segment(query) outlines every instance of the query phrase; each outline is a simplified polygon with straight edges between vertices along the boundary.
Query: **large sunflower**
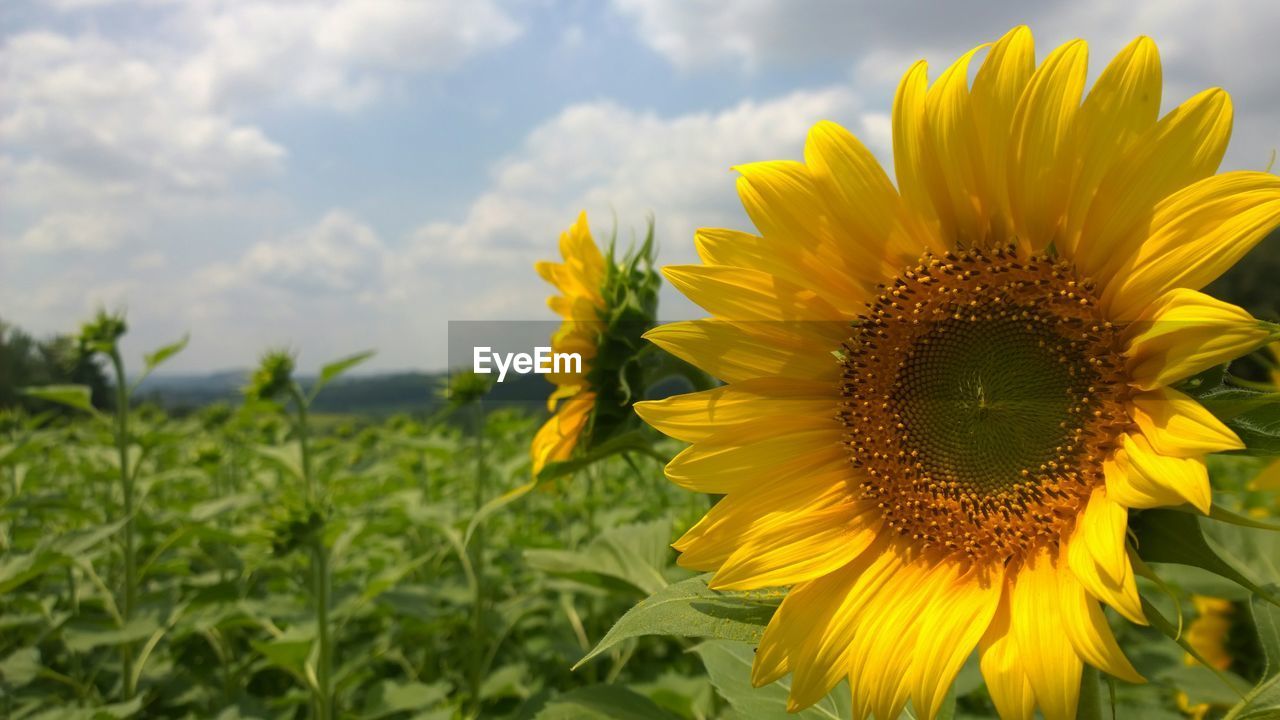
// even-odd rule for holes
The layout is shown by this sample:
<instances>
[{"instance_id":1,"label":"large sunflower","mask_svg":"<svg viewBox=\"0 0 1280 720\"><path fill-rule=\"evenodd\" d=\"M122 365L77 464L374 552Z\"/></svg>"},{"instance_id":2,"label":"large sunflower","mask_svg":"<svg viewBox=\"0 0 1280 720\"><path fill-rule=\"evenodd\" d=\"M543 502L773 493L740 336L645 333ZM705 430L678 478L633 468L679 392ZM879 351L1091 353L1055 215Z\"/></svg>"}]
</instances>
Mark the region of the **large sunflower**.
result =
<instances>
[{"instance_id":1,"label":"large sunflower","mask_svg":"<svg viewBox=\"0 0 1280 720\"><path fill-rule=\"evenodd\" d=\"M759 235L720 229L699 230L695 240L703 265L666 268L669 281L714 317L661 326L648 339L728 383L724 387L636 406L642 417L665 434L693 444L667 465L667 477L684 488L726 496L675 544L686 567L714 572L713 588L792 587L760 641L751 678L759 686L791 673L790 709L808 707L847 676L857 717L896 718L909 698L919 714L934 716L958 670L976 646L992 699L1004 717L1074 717L1084 662L1129 682L1142 680L1117 646L1099 600L1135 623L1145 623L1125 538L1129 509L1189 503L1206 512L1212 499L1203 456L1243 446L1233 432L1171 384L1264 343L1272 331L1244 311L1198 292L1280 222L1280 178L1260 172L1215 173L1231 133L1231 102L1221 89L1207 89L1160 119L1161 71L1155 44L1140 36L1108 65L1084 100L1087 45L1077 40L1056 49L1037 67L1030 31L1018 27L990 46L971 85L969 51L929 85L923 60L909 69L896 92L892 122L897 189L861 142L836 124L820 122L809 133L804 161L741 165L737 188Z\"/></svg>"},{"instance_id":2,"label":"large sunflower","mask_svg":"<svg viewBox=\"0 0 1280 720\"><path fill-rule=\"evenodd\" d=\"M564 263L539 262L534 266L540 276L559 290L560 294L548 297L548 306L564 319L551 338L552 353L578 353L582 360L581 372L550 373L546 376L556 387L548 400L548 410L553 414L536 434L531 445L533 473L535 478L547 463L567 460L577 445L596 402L596 393L591 389L588 377L591 362L597 354L597 340L600 334L600 315L606 309L603 293L606 277L606 263L590 232L584 211L572 226L560 235L560 250ZM562 399L564 404L556 410Z\"/></svg>"}]
</instances>

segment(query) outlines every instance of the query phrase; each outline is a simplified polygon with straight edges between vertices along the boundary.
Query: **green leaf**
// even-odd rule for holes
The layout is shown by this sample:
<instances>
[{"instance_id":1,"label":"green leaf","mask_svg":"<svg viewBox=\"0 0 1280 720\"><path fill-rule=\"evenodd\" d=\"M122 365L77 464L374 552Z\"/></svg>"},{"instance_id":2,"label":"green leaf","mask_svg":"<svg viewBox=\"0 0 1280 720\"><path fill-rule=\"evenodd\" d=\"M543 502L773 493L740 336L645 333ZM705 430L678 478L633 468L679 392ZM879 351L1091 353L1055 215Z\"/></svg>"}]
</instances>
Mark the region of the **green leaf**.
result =
<instances>
[{"instance_id":1,"label":"green leaf","mask_svg":"<svg viewBox=\"0 0 1280 720\"><path fill-rule=\"evenodd\" d=\"M524 553L529 566L548 572L567 575L595 575L621 580L648 594L656 592L669 584L664 570L670 565L671 555L669 544L671 521L663 519L649 522L622 526L610 529L596 538L583 550L570 551L533 549Z\"/></svg>"},{"instance_id":2,"label":"green leaf","mask_svg":"<svg viewBox=\"0 0 1280 720\"><path fill-rule=\"evenodd\" d=\"M697 645L694 650L702 660L717 691L742 717L754 720L845 720L851 716L851 699L847 685L842 682L818 703L797 713L787 713L787 700L790 690L790 676L760 688L753 688L750 682L750 671L754 657L754 650L751 645L733 641L711 640Z\"/></svg>"},{"instance_id":3,"label":"green leaf","mask_svg":"<svg viewBox=\"0 0 1280 720\"><path fill-rule=\"evenodd\" d=\"M1263 390L1245 386L1232 377L1225 365L1208 370L1181 383L1177 389L1190 395L1234 431L1247 446L1237 454L1272 456L1280 456L1280 394L1271 389Z\"/></svg>"},{"instance_id":4,"label":"green leaf","mask_svg":"<svg viewBox=\"0 0 1280 720\"><path fill-rule=\"evenodd\" d=\"M100 646L117 646L140 641L149 637L162 626L155 615L147 615L134 618L122 627L116 628L100 628L77 626L69 626L63 630L63 640L70 651L80 653Z\"/></svg>"},{"instance_id":5,"label":"green leaf","mask_svg":"<svg viewBox=\"0 0 1280 720\"><path fill-rule=\"evenodd\" d=\"M405 711L420 711L438 704L446 698L450 690L450 685L444 681L428 684L412 681L383 680L370 692L365 710L362 716L365 720L374 720Z\"/></svg>"},{"instance_id":6,"label":"green leaf","mask_svg":"<svg viewBox=\"0 0 1280 720\"><path fill-rule=\"evenodd\" d=\"M27 647L16 650L0 662L0 679L3 683L11 688L18 688L32 681L36 676L41 667L39 648L33 647Z\"/></svg>"},{"instance_id":7,"label":"green leaf","mask_svg":"<svg viewBox=\"0 0 1280 720\"><path fill-rule=\"evenodd\" d=\"M577 689L549 701L536 716L536 720L677 720L677 717L664 710L647 698L627 688L617 685L595 685Z\"/></svg>"},{"instance_id":8,"label":"green leaf","mask_svg":"<svg viewBox=\"0 0 1280 720\"><path fill-rule=\"evenodd\" d=\"M745 592L722 592L711 590L707 585L712 574L705 574L665 587L628 610L591 651L574 666L574 670L626 639L649 635L663 635L728 640L757 643L785 593L781 590L765 590Z\"/></svg>"},{"instance_id":9,"label":"green leaf","mask_svg":"<svg viewBox=\"0 0 1280 720\"><path fill-rule=\"evenodd\" d=\"M371 358L376 354L376 350L367 350L345 358L335 361L323 366L317 379L309 394L310 398L316 397L322 388L349 370Z\"/></svg>"},{"instance_id":10,"label":"green leaf","mask_svg":"<svg viewBox=\"0 0 1280 720\"><path fill-rule=\"evenodd\" d=\"M1191 566L1200 568L1232 581L1256 594L1262 595L1275 602L1280 602L1275 596L1271 595L1222 557L1206 540L1197 516L1173 510L1153 509L1137 513L1132 525L1139 556L1146 562L1171 563Z\"/></svg>"},{"instance_id":11,"label":"green leaf","mask_svg":"<svg viewBox=\"0 0 1280 720\"><path fill-rule=\"evenodd\" d=\"M149 374L153 370L185 349L189 342L189 335L184 335L180 340L161 347L150 353L144 355L145 374Z\"/></svg>"},{"instance_id":12,"label":"green leaf","mask_svg":"<svg viewBox=\"0 0 1280 720\"><path fill-rule=\"evenodd\" d=\"M44 386L22 388L21 393L26 396L66 406L96 414L96 410L92 404L90 387L83 385L48 385Z\"/></svg>"},{"instance_id":13,"label":"green leaf","mask_svg":"<svg viewBox=\"0 0 1280 720\"><path fill-rule=\"evenodd\" d=\"M307 625L296 625L287 630L279 636L267 642L254 641L252 646L271 664L295 672L301 673L310 654L315 634L315 627Z\"/></svg>"}]
</instances>

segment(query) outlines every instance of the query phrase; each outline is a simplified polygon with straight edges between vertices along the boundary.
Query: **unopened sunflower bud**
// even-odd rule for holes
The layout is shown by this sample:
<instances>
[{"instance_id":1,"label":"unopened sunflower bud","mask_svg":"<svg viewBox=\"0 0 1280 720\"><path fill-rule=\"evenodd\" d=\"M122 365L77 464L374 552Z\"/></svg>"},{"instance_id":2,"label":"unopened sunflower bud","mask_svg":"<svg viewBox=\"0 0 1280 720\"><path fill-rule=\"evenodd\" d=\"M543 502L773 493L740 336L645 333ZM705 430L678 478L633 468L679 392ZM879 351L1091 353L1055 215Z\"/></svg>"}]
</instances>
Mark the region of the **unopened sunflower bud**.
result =
<instances>
[{"instance_id":1,"label":"unopened sunflower bud","mask_svg":"<svg viewBox=\"0 0 1280 720\"><path fill-rule=\"evenodd\" d=\"M122 313L110 313L100 309L92 320L82 324L78 339L82 354L89 355L96 353L110 353L115 349L119 340L127 331L127 324Z\"/></svg>"},{"instance_id":2,"label":"unopened sunflower bud","mask_svg":"<svg viewBox=\"0 0 1280 720\"><path fill-rule=\"evenodd\" d=\"M294 355L286 350L272 350L263 355L258 368L251 377L249 385L245 389L246 396L252 399L270 400L278 398L288 392L295 366Z\"/></svg>"}]
</instances>

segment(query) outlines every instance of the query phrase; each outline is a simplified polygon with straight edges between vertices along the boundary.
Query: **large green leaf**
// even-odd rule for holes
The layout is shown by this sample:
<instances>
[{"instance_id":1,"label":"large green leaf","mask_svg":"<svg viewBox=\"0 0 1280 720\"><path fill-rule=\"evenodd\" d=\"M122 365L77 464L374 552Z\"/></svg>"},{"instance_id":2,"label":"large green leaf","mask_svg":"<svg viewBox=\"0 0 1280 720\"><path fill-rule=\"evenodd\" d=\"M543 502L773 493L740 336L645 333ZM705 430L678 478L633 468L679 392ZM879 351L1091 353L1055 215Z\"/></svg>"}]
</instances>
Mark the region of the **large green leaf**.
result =
<instances>
[{"instance_id":1,"label":"large green leaf","mask_svg":"<svg viewBox=\"0 0 1280 720\"><path fill-rule=\"evenodd\" d=\"M757 643L784 594L782 590L767 590L744 592L717 592L708 587L709 573L676 583L659 590L627 611L592 650L577 663L577 668L625 639L648 635L663 635L728 640Z\"/></svg>"},{"instance_id":2,"label":"large green leaf","mask_svg":"<svg viewBox=\"0 0 1280 720\"><path fill-rule=\"evenodd\" d=\"M851 700L848 688L843 682L824 698L812 706L796 713L787 713L787 700L790 690L790 677L759 688L753 688L750 682L750 671L754 656L754 649L750 644L721 640L709 640L693 648L702 660L717 691L743 717L758 720L845 720L852 715Z\"/></svg>"},{"instance_id":3,"label":"large green leaf","mask_svg":"<svg viewBox=\"0 0 1280 720\"><path fill-rule=\"evenodd\" d=\"M1201 520L1195 515L1174 510L1152 509L1137 513L1132 524L1139 556L1148 563L1172 563L1201 568L1231 581L1252 592L1269 598L1274 602L1280 602L1279 598L1267 592L1253 579L1247 576L1206 541L1201 525ZM1239 531L1244 529L1231 525L1224 526Z\"/></svg>"}]
</instances>

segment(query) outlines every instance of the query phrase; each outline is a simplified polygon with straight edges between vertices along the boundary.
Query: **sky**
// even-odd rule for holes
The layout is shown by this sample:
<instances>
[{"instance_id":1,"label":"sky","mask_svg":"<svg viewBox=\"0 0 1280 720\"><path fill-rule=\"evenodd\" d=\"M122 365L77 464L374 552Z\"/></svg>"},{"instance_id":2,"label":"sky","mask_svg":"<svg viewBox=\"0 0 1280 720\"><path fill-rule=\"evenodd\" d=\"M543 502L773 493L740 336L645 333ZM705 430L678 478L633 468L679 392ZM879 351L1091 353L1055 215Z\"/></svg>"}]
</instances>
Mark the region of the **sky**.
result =
<instances>
[{"instance_id":1,"label":"sky","mask_svg":"<svg viewBox=\"0 0 1280 720\"><path fill-rule=\"evenodd\" d=\"M692 231L701 226L751 229L735 195L733 165L760 160L801 158L806 130L821 119L849 127L890 167L889 113L894 87L912 61L927 57L934 77L959 54L1024 22L1035 32L1038 58L1072 37L1089 41L1091 77L1136 34L1155 38L1164 64L1165 110L1205 87L1222 86L1232 94L1237 119L1224 169L1263 169L1280 143L1280 80L1274 49L1280 6L1271 0L928 3L812 0L56 0L5 0L0 6L0 317L41 335L72 330L98 307L126 310L131 328L124 349L135 364L141 354L189 333L191 345L165 369L187 373L249 367L265 348L290 346L304 370L370 347L379 352L365 370L441 369L451 320L549 320L548 289L531 269L534 260L555 258L558 234L584 209L597 236L639 237L654 216L661 263L694 262ZM659 313L666 319L698 316L688 302L666 290Z\"/></svg>"}]
</instances>

